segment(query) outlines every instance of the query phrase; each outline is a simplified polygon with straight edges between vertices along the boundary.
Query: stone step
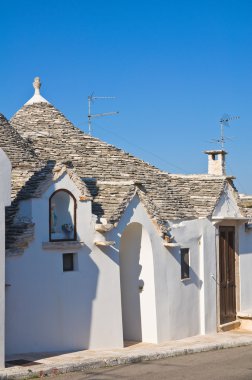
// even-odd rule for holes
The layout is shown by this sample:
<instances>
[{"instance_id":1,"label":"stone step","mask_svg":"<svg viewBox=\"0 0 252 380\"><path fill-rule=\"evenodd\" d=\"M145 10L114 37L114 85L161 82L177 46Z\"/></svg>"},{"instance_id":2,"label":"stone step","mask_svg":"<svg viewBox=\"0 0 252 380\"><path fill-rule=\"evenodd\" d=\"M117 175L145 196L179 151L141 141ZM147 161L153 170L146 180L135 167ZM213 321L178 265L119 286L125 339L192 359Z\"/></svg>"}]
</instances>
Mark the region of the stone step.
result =
<instances>
[{"instance_id":1,"label":"stone step","mask_svg":"<svg viewBox=\"0 0 252 380\"><path fill-rule=\"evenodd\" d=\"M252 310L248 310L246 311L241 311L237 313L237 315L241 323L241 328L247 330L252 330Z\"/></svg>"},{"instance_id":2,"label":"stone step","mask_svg":"<svg viewBox=\"0 0 252 380\"><path fill-rule=\"evenodd\" d=\"M240 320L236 320L231 322L230 322L220 325L219 326L218 331L222 332L229 331L231 330L240 328L241 324Z\"/></svg>"},{"instance_id":3,"label":"stone step","mask_svg":"<svg viewBox=\"0 0 252 380\"><path fill-rule=\"evenodd\" d=\"M237 315L239 318L252 319L252 310L247 310L245 311L241 311L237 313Z\"/></svg>"}]
</instances>

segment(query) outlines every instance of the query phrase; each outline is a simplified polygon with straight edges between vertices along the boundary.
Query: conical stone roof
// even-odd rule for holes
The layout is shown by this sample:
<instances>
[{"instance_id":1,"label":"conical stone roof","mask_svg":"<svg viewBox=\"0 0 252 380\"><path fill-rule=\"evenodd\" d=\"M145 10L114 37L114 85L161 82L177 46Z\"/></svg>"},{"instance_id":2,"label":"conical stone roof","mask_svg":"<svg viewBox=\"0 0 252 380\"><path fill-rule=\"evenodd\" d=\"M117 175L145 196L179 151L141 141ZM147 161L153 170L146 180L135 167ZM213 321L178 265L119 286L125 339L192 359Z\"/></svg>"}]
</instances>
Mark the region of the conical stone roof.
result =
<instances>
[{"instance_id":1,"label":"conical stone roof","mask_svg":"<svg viewBox=\"0 0 252 380\"><path fill-rule=\"evenodd\" d=\"M84 133L73 125L60 111L50 104L42 103L37 103L30 105L25 105L14 115L10 121L11 125L19 132L22 137L31 139L36 153L43 159L49 159L53 158L58 161L71 161L77 169L80 176L91 178L122 180L140 174L144 174L147 169L161 174L161 171L141 160L123 151L96 138L90 136Z\"/></svg>"},{"instance_id":2,"label":"conical stone roof","mask_svg":"<svg viewBox=\"0 0 252 380\"><path fill-rule=\"evenodd\" d=\"M96 138L87 135L73 125L62 113L49 103L42 101L38 101L26 104L9 121L27 143L33 148L36 155L42 161L52 160L61 163L73 165L77 174L86 184L93 198L93 213L99 217L103 216L112 222L117 221L136 190L140 195L148 213L161 225L166 226L169 219L195 218L211 215L227 180L224 176L195 175L190 176L182 175L172 175L162 171L135 157L123 151Z\"/></svg>"},{"instance_id":3,"label":"conical stone roof","mask_svg":"<svg viewBox=\"0 0 252 380\"><path fill-rule=\"evenodd\" d=\"M15 128L12 127L4 116L0 113L0 146L5 152L8 156L11 162L12 168L12 200L16 197L17 192L23 187L29 177L42 166L42 162L36 154L31 144L30 144L24 139L20 135Z\"/></svg>"}]
</instances>

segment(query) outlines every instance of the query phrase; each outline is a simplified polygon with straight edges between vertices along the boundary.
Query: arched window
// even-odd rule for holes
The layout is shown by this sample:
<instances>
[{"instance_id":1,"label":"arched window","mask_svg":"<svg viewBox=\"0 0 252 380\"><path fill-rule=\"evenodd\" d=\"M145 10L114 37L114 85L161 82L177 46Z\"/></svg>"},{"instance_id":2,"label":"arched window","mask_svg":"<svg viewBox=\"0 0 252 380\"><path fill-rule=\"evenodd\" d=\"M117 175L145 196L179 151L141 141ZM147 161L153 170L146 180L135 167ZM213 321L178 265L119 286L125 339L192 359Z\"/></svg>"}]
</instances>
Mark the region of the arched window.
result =
<instances>
[{"instance_id":1,"label":"arched window","mask_svg":"<svg viewBox=\"0 0 252 380\"><path fill-rule=\"evenodd\" d=\"M51 196L49 200L49 237L50 241L55 241L76 240L76 201L73 195L67 190L60 189L54 192Z\"/></svg>"}]
</instances>

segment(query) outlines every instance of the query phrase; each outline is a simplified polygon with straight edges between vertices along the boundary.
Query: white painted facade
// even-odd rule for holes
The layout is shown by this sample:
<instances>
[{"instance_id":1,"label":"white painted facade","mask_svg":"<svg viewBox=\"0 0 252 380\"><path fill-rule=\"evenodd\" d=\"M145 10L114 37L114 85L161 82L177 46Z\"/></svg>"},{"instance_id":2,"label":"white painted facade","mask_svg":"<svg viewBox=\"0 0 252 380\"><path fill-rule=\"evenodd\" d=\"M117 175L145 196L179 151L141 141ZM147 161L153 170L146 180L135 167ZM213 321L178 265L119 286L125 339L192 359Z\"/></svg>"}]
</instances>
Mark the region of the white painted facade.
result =
<instances>
[{"instance_id":1,"label":"white painted facade","mask_svg":"<svg viewBox=\"0 0 252 380\"><path fill-rule=\"evenodd\" d=\"M240 278L241 284L240 299L240 303L241 307L240 308L241 312L245 312L251 315L252 309L252 278L251 274L252 258L252 230L247 228L244 224L240 226L239 235L240 267Z\"/></svg>"},{"instance_id":2,"label":"white painted facade","mask_svg":"<svg viewBox=\"0 0 252 380\"><path fill-rule=\"evenodd\" d=\"M140 294L140 299L146 290L150 293L148 309L141 308L143 323L146 317L152 324L152 329L149 325L149 336L147 341L157 343L173 339L178 339L189 336L216 331L216 282L212 279L211 274L216 275L216 263L214 255L216 243L215 239L216 229L208 219L200 219L192 221L181 221L168 223L172 226L171 232L179 246L168 248L164 247L164 241L159 235L156 228L147 215L145 210L137 197L135 197L124 214L116 230L111 233L109 240L119 239L126 226L136 223L140 223L151 242L145 258L147 262L140 260L141 267L152 265L153 260L154 277L148 275L144 281L143 290ZM181 280L180 247L190 248L190 279ZM139 336L129 336L133 340L137 340ZM155 315L153 316L153 305L155 301ZM144 252L140 252L140 256L144 256ZM149 252L153 252L150 260Z\"/></svg>"},{"instance_id":3,"label":"white painted facade","mask_svg":"<svg viewBox=\"0 0 252 380\"><path fill-rule=\"evenodd\" d=\"M17 217L35 223L33 239L24 250L8 251L5 264L4 245L5 223L4 207L10 204L10 162L0 149L0 366L4 366L4 341L7 355L36 352L75 351L73 350L123 347L125 340L157 343L202 334L216 333L220 324L220 284L219 253L220 227L235 227L236 312L252 311L252 278L250 271L252 264L252 229L245 228L246 221L238 206L236 193L225 177L225 150L208 151L208 173L214 181L222 180L226 185L210 217L190 219L166 220L171 238L158 229L155 211L151 218L137 193L139 188L133 180L135 194L114 227L106 232L97 232L97 217L92 212L92 196L84 196L80 189L84 182L65 169L59 169L49 184L46 178L41 196L19 201ZM41 83L37 76L34 81L35 94L25 105L48 103L40 94ZM182 279L181 270L182 249L189 249L189 278ZM64 257L71 255L70 266L66 271ZM187 207L191 207L189 193ZM210 193L204 195L207 203ZM194 199L196 211L198 201ZM218 196L214 193L214 201ZM106 224L105 219L99 221Z\"/></svg>"},{"instance_id":4,"label":"white painted facade","mask_svg":"<svg viewBox=\"0 0 252 380\"><path fill-rule=\"evenodd\" d=\"M57 243L59 248L43 248L43 243L49 242L49 198L57 189L67 189L78 200L81 193L66 173L46 191L41 198L24 201L25 205L22 211L31 216L35 226L35 238L23 255L14 257L7 257L6 270L6 277L11 286L7 289L6 308L6 346L7 354L26 352L53 351L66 351L86 348L109 347L122 347L118 254L112 252L107 254L94 245L95 229L92 217L90 201L78 201L77 206L77 233L78 241L83 242L83 247L76 248L72 246L71 242L66 243L70 248L62 247L61 242ZM76 253L75 270L70 272L63 272L62 265L62 253ZM13 313L13 305L15 305L15 313Z\"/></svg>"},{"instance_id":5,"label":"white painted facade","mask_svg":"<svg viewBox=\"0 0 252 380\"><path fill-rule=\"evenodd\" d=\"M216 207L213 219L206 218L191 220L168 221L177 246L165 247L159 231L150 219L137 195L132 199L116 227L104 234L95 231L95 218L91 211L91 201L80 201L80 192L66 172L43 193L42 197L21 202L20 213L24 216L31 217L35 225L34 239L22 256L7 257L6 270L6 280L9 285L6 295L6 349L8 355L26 352L79 350L86 348L108 348L123 347L123 339L157 343L195 335L216 332L219 323L218 316L218 226L222 224L235 225L238 229L244 218L239 213L231 187L227 186ZM77 241L81 243L76 247L70 242L49 244L49 198L58 189L66 189L71 192L77 201ZM181 280L181 247L189 248L190 256L190 279ZM74 270L70 272L63 272L62 261L62 253L75 253ZM97 247L95 241L114 241L116 245L107 247ZM242 305L248 301L244 295L241 299Z\"/></svg>"},{"instance_id":6,"label":"white painted facade","mask_svg":"<svg viewBox=\"0 0 252 380\"><path fill-rule=\"evenodd\" d=\"M11 201L11 165L9 160L4 152L0 147L0 367L4 367L5 357L5 207L10 205Z\"/></svg>"}]
</instances>

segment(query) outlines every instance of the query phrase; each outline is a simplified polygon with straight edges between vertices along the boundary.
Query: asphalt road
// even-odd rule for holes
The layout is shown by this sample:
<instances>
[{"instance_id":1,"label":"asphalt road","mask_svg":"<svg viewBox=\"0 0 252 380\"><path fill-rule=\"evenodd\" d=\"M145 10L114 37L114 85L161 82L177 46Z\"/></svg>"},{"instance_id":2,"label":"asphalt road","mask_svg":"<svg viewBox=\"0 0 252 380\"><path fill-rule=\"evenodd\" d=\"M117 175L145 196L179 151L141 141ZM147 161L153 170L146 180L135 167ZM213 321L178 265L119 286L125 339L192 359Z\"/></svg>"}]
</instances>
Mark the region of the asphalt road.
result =
<instances>
[{"instance_id":1,"label":"asphalt road","mask_svg":"<svg viewBox=\"0 0 252 380\"><path fill-rule=\"evenodd\" d=\"M140 363L124 366L112 367L104 369L92 370L85 372L73 373L61 375L51 378L55 380L109 380L124 380L128 379L137 380L161 380L165 379L178 380L202 380L252 380L252 346L242 347L201 353Z\"/></svg>"}]
</instances>

